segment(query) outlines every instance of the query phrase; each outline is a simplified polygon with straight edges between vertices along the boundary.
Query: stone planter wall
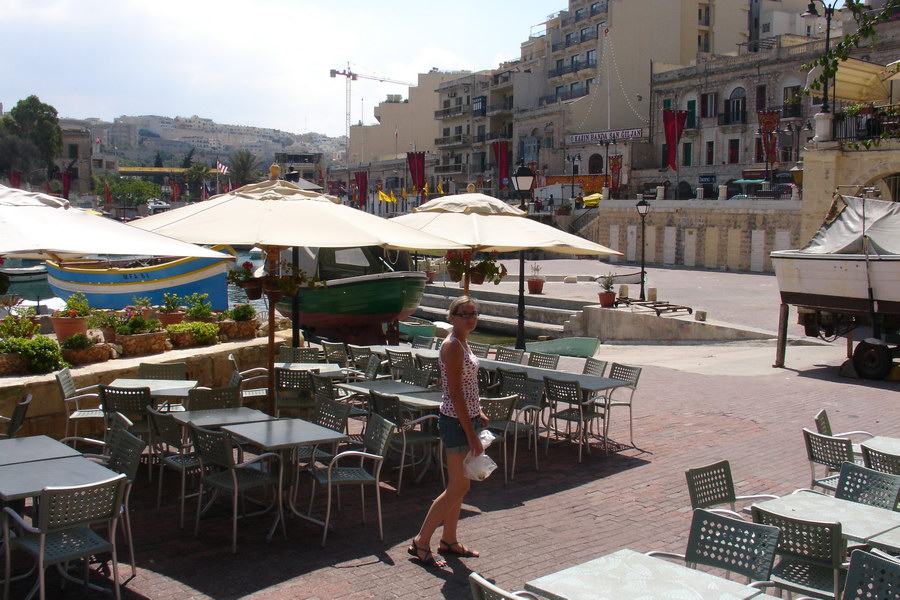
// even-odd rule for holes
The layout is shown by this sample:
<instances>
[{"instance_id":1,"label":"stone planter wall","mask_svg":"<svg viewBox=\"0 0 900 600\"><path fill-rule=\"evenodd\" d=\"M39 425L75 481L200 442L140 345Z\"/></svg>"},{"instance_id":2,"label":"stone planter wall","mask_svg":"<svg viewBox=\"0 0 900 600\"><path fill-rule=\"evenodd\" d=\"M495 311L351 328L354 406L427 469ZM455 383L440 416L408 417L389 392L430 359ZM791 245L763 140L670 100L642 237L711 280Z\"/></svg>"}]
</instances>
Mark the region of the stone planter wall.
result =
<instances>
[{"instance_id":1,"label":"stone planter wall","mask_svg":"<svg viewBox=\"0 0 900 600\"><path fill-rule=\"evenodd\" d=\"M121 356L138 356L161 353L171 349L171 345L168 341L168 337L166 331L129 335L117 335L117 342L122 348Z\"/></svg>"},{"instance_id":2,"label":"stone planter wall","mask_svg":"<svg viewBox=\"0 0 900 600\"><path fill-rule=\"evenodd\" d=\"M19 375L28 373L28 364L22 356L18 354L0 354L0 376Z\"/></svg>"},{"instance_id":3,"label":"stone planter wall","mask_svg":"<svg viewBox=\"0 0 900 600\"><path fill-rule=\"evenodd\" d=\"M220 339L224 341L242 339L250 339L256 337L259 323L255 318L249 321L236 322L232 320L219 321L220 335Z\"/></svg>"},{"instance_id":4,"label":"stone planter wall","mask_svg":"<svg viewBox=\"0 0 900 600\"><path fill-rule=\"evenodd\" d=\"M68 362L74 365L78 365L106 361L113 357L114 351L111 344L103 343L98 343L88 348L75 350L67 349L62 349L62 356Z\"/></svg>"},{"instance_id":5,"label":"stone planter wall","mask_svg":"<svg viewBox=\"0 0 900 600\"><path fill-rule=\"evenodd\" d=\"M169 332L168 336L171 343L174 348L185 348L195 346L197 345L192 332L187 331L185 332Z\"/></svg>"}]
</instances>

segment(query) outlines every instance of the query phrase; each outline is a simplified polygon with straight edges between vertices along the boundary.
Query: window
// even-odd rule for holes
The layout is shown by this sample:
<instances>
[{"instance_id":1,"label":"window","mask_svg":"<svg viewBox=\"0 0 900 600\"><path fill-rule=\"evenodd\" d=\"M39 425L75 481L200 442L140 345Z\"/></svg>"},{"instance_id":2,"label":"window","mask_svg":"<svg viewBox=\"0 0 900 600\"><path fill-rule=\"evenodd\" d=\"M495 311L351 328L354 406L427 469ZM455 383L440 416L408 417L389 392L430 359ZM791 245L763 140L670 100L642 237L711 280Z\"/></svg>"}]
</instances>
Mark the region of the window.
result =
<instances>
[{"instance_id":1,"label":"window","mask_svg":"<svg viewBox=\"0 0 900 600\"><path fill-rule=\"evenodd\" d=\"M795 86L790 86L783 88L783 102L785 105L800 101L800 85Z\"/></svg>"},{"instance_id":2,"label":"window","mask_svg":"<svg viewBox=\"0 0 900 600\"><path fill-rule=\"evenodd\" d=\"M582 87L581 82L575 82L570 85L570 91L572 98L581 94Z\"/></svg>"},{"instance_id":3,"label":"window","mask_svg":"<svg viewBox=\"0 0 900 600\"><path fill-rule=\"evenodd\" d=\"M596 49L591 49L586 52L586 60L588 66L596 65Z\"/></svg>"},{"instance_id":4,"label":"window","mask_svg":"<svg viewBox=\"0 0 900 600\"><path fill-rule=\"evenodd\" d=\"M740 139L736 138L728 139L728 164L736 164L740 162Z\"/></svg>"},{"instance_id":5,"label":"window","mask_svg":"<svg viewBox=\"0 0 900 600\"><path fill-rule=\"evenodd\" d=\"M446 127L442 129L442 137L449 137L450 135L450 128L448 127Z\"/></svg>"},{"instance_id":6,"label":"window","mask_svg":"<svg viewBox=\"0 0 900 600\"><path fill-rule=\"evenodd\" d=\"M767 22L762 25L762 33L769 33L771 29L771 24Z\"/></svg>"},{"instance_id":7,"label":"window","mask_svg":"<svg viewBox=\"0 0 900 600\"><path fill-rule=\"evenodd\" d=\"M762 138L755 138L754 161L758 163L766 162L766 158L763 149Z\"/></svg>"},{"instance_id":8,"label":"window","mask_svg":"<svg viewBox=\"0 0 900 600\"><path fill-rule=\"evenodd\" d=\"M717 117L717 92L707 93L701 95L700 117Z\"/></svg>"},{"instance_id":9,"label":"window","mask_svg":"<svg viewBox=\"0 0 900 600\"><path fill-rule=\"evenodd\" d=\"M591 90L591 89L595 84L595 78L589 78L585 80L585 94L589 94Z\"/></svg>"},{"instance_id":10,"label":"window","mask_svg":"<svg viewBox=\"0 0 900 600\"><path fill-rule=\"evenodd\" d=\"M746 123L746 112L745 108L746 98L746 93L744 88L737 88L731 93L731 97L725 102L725 109L727 120L727 124Z\"/></svg>"},{"instance_id":11,"label":"window","mask_svg":"<svg viewBox=\"0 0 900 600\"><path fill-rule=\"evenodd\" d=\"M564 96L565 92L565 87L563 86L556 86L555 91L556 96L559 97Z\"/></svg>"},{"instance_id":12,"label":"window","mask_svg":"<svg viewBox=\"0 0 900 600\"><path fill-rule=\"evenodd\" d=\"M564 59L557 59L556 62L556 68L557 74L561 74L563 71L565 66L565 62Z\"/></svg>"},{"instance_id":13,"label":"window","mask_svg":"<svg viewBox=\"0 0 900 600\"><path fill-rule=\"evenodd\" d=\"M683 143L682 146L682 166L692 166L692 143Z\"/></svg>"},{"instance_id":14,"label":"window","mask_svg":"<svg viewBox=\"0 0 900 600\"><path fill-rule=\"evenodd\" d=\"M580 55L574 55L570 57L570 64L573 72L577 71L579 69L580 59Z\"/></svg>"},{"instance_id":15,"label":"window","mask_svg":"<svg viewBox=\"0 0 900 600\"><path fill-rule=\"evenodd\" d=\"M687 106L687 116L685 124L685 128L693 129L697 127L696 109L697 105L697 100L688 100L686 104Z\"/></svg>"},{"instance_id":16,"label":"window","mask_svg":"<svg viewBox=\"0 0 900 600\"><path fill-rule=\"evenodd\" d=\"M715 165L714 154L714 141L707 141L706 144L706 161L705 161L707 165Z\"/></svg>"},{"instance_id":17,"label":"window","mask_svg":"<svg viewBox=\"0 0 900 600\"><path fill-rule=\"evenodd\" d=\"M577 43L578 41L577 34L573 32L569 33L567 33L565 39L565 44L567 47Z\"/></svg>"},{"instance_id":18,"label":"window","mask_svg":"<svg viewBox=\"0 0 900 600\"><path fill-rule=\"evenodd\" d=\"M575 10L575 21L583 20L586 16L586 9L582 7Z\"/></svg>"},{"instance_id":19,"label":"window","mask_svg":"<svg viewBox=\"0 0 900 600\"><path fill-rule=\"evenodd\" d=\"M68 158L71 159L77 159L78 157L78 145L76 144L69 144L68 147Z\"/></svg>"},{"instance_id":20,"label":"window","mask_svg":"<svg viewBox=\"0 0 900 600\"><path fill-rule=\"evenodd\" d=\"M768 102L767 104L766 85L758 85L756 88L756 106L758 111L766 110Z\"/></svg>"},{"instance_id":21,"label":"window","mask_svg":"<svg viewBox=\"0 0 900 600\"><path fill-rule=\"evenodd\" d=\"M668 159L668 144L662 144L661 149L661 161L660 168L666 168Z\"/></svg>"},{"instance_id":22,"label":"window","mask_svg":"<svg viewBox=\"0 0 900 600\"><path fill-rule=\"evenodd\" d=\"M481 116L485 116L486 112L486 96L479 96L474 98L473 105L473 116L477 117Z\"/></svg>"},{"instance_id":23,"label":"window","mask_svg":"<svg viewBox=\"0 0 900 600\"><path fill-rule=\"evenodd\" d=\"M664 99L662 103L664 111L665 110L671 110L672 108L672 99L668 98Z\"/></svg>"}]
</instances>

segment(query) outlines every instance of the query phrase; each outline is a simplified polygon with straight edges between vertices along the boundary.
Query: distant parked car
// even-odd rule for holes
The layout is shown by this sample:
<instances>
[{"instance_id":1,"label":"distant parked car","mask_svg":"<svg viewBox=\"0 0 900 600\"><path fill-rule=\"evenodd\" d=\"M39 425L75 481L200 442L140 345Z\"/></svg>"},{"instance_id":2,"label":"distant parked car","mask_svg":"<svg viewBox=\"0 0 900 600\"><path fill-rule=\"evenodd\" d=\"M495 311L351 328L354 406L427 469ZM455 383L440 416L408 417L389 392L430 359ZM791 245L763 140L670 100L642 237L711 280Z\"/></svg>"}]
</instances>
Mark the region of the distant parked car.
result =
<instances>
[{"instance_id":1,"label":"distant parked car","mask_svg":"<svg viewBox=\"0 0 900 600\"><path fill-rule=\"evenodd\" d=\"M749 196L746 194L735 194L728 199L731 200L740 200L747 199Z\"/></svg>"}]
</instances>

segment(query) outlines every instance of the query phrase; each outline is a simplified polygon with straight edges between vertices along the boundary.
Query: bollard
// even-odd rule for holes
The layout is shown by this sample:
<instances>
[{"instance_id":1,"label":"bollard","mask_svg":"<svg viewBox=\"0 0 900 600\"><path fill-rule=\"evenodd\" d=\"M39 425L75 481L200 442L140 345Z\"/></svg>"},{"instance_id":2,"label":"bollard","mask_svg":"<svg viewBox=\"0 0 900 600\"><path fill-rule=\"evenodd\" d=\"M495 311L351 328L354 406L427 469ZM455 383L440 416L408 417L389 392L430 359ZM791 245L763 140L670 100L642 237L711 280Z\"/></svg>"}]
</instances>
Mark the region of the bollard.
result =
<instances>
[{"instance_id":1,"label":"bollard","mask_svg":"<svg viewBox=\"0 0 900 600\"><path fill-rule=\"evenodd\" d=\"M629 298L628 294L629 290L628 285L622 284L621 284L619 288L618 295L619 298Z\"/></svg>"},{"instance_id":2,"label":"bollard","mask_svg":"<svg viewBox=\"0 0 900 600\"><path fill-rule=\"evenodd\" d=\"M706 320L707 315L706 311L700 310L698 310L694 312L695 320L701 322L705 322Z\"/></svg>"},{"instance_id":3,"label":"bollard","mask_svg":"<svg viewBox=\"0 0 900 600\"><path fill-rule=\"evenodd\" d=\"M653 287L649 287L648 289L647 287L647 301L653 302L657 301L657 288Z\"/></svg>"}]
</instances>

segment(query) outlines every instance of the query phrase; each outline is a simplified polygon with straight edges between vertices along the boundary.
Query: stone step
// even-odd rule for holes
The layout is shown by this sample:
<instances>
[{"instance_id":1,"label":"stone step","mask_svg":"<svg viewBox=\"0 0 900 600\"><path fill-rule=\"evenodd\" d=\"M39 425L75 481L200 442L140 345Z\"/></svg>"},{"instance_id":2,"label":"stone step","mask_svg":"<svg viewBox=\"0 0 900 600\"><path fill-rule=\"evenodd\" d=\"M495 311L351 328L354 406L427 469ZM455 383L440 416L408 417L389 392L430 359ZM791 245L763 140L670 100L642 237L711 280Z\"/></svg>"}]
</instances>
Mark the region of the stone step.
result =
<instances>
[{"instance_id":1,"label":"stone step","mask_svg":"<svg viewBox=\"0 0 900 600\"><path fill-rule=\"evenodd\" d=\"M517 334L518 322L516 317L498 316L481 312L478 319L478 330L513 337ZM537 339L541 336L546 336L550 338L558 338L563 336L563 325L526 320L524 324L525 328L525 337L529 339ZM447 321L446 307L436 307L420 305L414 316L433 321Z\"/></svg>"},{"instance_id":2,"label":"stone step","mask_svg":"<svg viewBox=\"0 0 900 600\"><path fill-rule=\"evenodd\" d=\"M573 308L559 308L551 306L542 306L525 303L525 320L562 326L567 321L580 311L581 307ZM517 297L508 297L504 300L489 300L482 298L477 298L480 315L502 317L516 319L518 314ZM420 301L420 307L427 307L445 314L442 320L446 320L446 310L454 298L433 294L425 294Z\"/></svg>"}]
</instances>

